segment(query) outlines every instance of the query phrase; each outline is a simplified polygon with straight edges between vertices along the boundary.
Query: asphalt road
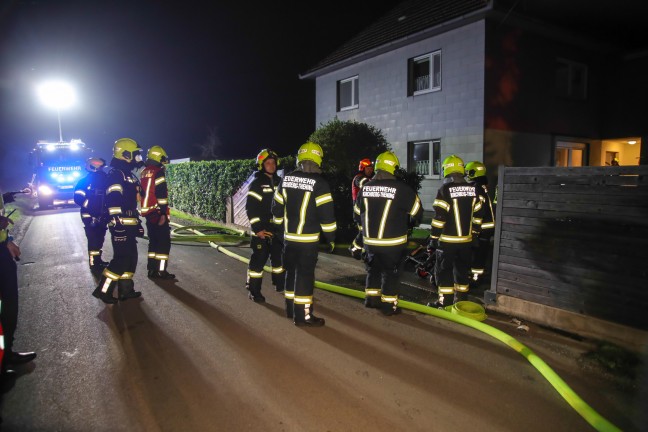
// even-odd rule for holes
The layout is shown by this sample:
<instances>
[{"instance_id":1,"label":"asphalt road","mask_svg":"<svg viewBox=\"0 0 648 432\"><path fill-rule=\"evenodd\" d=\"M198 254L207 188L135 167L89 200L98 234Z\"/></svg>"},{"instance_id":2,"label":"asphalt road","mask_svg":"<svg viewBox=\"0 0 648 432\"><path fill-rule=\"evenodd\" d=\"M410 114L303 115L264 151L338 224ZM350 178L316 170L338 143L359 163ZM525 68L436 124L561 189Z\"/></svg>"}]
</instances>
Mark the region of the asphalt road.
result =
<instances>
[{"instance_id":1,"label":"asphalt road","mask_svg":"<svg viewBox=\"0 0 648 432\"><path fill-rule=\"evenodd\" d=\"M476 330L408 310L396 317L384 317L376 311L364 308L360 300L316 289L316 315L326 318L326 327L312 329L296 328L284 314L282 295L272 291L268 278L264 278L265 305L248 301L244 287L246 265L207 246L196 244L173 244L170 268L178 277L178 282L155 282L145 277L146 240L139 240L140 265L134 281L144 297L109 306L90 296L96 282L87 268L85 239L77 209L37 212L20 244L24 256L19 267L21 311L15 349L38 351L38 359L18 369L19 377L2 397L3 431L387 431L589 431L594 429L560 397L558 393L522 356ZM623 430L636 430L631 397L616 389L601 390L601 383L559 364L555 369L586 402ZM321 254L316 277L339 281L352 272L340 261ZM230 249L249 257L247 247ZM108 234L105 256L111 257Z\"/></svg>"}]
</instances>

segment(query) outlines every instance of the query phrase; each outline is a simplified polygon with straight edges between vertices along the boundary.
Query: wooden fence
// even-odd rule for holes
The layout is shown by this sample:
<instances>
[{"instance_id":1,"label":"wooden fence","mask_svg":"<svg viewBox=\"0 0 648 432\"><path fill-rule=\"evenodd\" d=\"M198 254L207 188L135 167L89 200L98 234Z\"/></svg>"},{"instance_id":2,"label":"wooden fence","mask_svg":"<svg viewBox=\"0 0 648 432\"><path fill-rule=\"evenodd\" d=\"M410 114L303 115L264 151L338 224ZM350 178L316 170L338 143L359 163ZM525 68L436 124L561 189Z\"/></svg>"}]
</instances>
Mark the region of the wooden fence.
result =
<instances>
[{"instance_id":1,"label":"wooden fence","mask_svg":"<svg viewBox=\"0 0 648 432\"><path fill-rule=\"evenodd\" d=\"M547 312L531 312L534 306L543 306L642 330L648 330L648 175L648 166L621 166L617 167L571 167L567 168L545 167L499 167L498 195L491 286L485 297L487 304L504 304L507 298L521 300L537 320Z\"/></svg>"}]
</instances>

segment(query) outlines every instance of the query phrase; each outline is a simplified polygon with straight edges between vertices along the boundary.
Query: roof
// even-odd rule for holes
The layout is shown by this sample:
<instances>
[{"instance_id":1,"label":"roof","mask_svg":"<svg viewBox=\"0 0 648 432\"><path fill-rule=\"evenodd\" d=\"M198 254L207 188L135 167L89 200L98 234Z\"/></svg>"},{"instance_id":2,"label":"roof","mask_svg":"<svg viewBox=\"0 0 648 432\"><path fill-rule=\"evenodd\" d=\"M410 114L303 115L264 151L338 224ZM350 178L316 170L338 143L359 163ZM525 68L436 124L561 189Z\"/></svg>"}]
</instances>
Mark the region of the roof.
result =
<instances>
[{"instance_id":1,"label":"roof","mask_svg":"<svg viewBox=\"0 0 648 432\"><path fill-rule=\"evenodd\" d=\"M355 59L357 56L369 53L376 54L374 50L420 32L485 9L489 3L489 0L406 0L395 7L381 18L344 44L304 74L300 78L309 78L314 76L316 72L345 60Z\"/></svg>"},{"instance_id":2,"label":"roof","mask_svg":"<svg viewBox=\"0 0 648 432\"><path fill-rule=\"evenodd\" d=\"M489 15L503 21L521 17L541 25L565 30L573 34L584 35L603 46L612 46L628 55L647 55L648 26L643 23L643 1L629 0L616 0L614 4L589 0L506 0L406 0L399 4L302 75L301 79L313 78L330 71L377 55L485 17Z\"/></svg>"}]
</instances>

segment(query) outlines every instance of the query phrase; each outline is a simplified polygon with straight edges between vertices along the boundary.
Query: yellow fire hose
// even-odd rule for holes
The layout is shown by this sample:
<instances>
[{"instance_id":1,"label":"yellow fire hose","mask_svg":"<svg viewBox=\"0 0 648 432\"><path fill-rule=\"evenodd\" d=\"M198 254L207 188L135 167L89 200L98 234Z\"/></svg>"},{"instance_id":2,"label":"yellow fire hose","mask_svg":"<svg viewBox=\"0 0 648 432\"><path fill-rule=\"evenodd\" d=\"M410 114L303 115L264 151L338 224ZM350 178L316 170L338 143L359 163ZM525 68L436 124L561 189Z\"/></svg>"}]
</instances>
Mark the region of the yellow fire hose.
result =
<instances>
[{"instance_id":1,"label":"yellow fire hose","mask_svg":"<svg viewBox=\"0 0 648 432\"><path fill-rule=\"evenodd\" d=\"M407 309L451 321L473 328L502 342L520 354L536 368L540 373L554 388L570 406L596 430L603 432L622 431L599 414L569 387L559 375L530 349L505 332L476 320L443 310L407 301L399 300L398 306ZM228 256L247 264L250 260L227 249L222 245L217 244L209 237L214 237L214 240L226 241L236 237L240 240L240 236L208 236L197 230L202 227L182 227L184 229L192 232L196 235L180 235L184 238L190 238L201 241L208 240L209 245ZM352 297L363 299L365 296L364 292L339 286L316 281L315 287L324 290ZM268 265L263 267L266 272L271 273L271 269Z\"/></svg>"}]
</instances>

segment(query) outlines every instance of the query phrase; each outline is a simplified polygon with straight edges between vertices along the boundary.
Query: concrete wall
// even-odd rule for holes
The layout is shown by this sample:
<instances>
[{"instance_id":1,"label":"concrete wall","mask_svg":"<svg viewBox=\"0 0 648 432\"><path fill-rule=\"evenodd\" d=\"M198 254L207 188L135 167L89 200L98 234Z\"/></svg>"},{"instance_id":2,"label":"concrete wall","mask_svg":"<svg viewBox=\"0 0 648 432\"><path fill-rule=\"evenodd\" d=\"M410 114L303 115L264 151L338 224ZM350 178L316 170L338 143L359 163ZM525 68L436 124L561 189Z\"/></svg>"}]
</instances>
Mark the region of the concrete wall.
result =
<instances>
[{"instance_id":1,"label":"concrete wall","mask_svg":"<svg viewBox=\"0 0 648 432\"><path fill-rule=\"evenodd\" d=\"M381 130L399 158L404 168L407 163L407 142L438 139L441 143L441 160L454 152L466 161L483 160L484 108L484 59L485 23L480 21L378 56L316 78L316 128L337 117L342 121L353 120L370 124ZM442 87L441 91L407 97L407 69L408 59L442 49ZM336 112L336 82L356 75L359 77L359 109ZM424 208L430 210L441 180L436 177L424 180L420 193Z\"/></svg>"}]
</instances>

